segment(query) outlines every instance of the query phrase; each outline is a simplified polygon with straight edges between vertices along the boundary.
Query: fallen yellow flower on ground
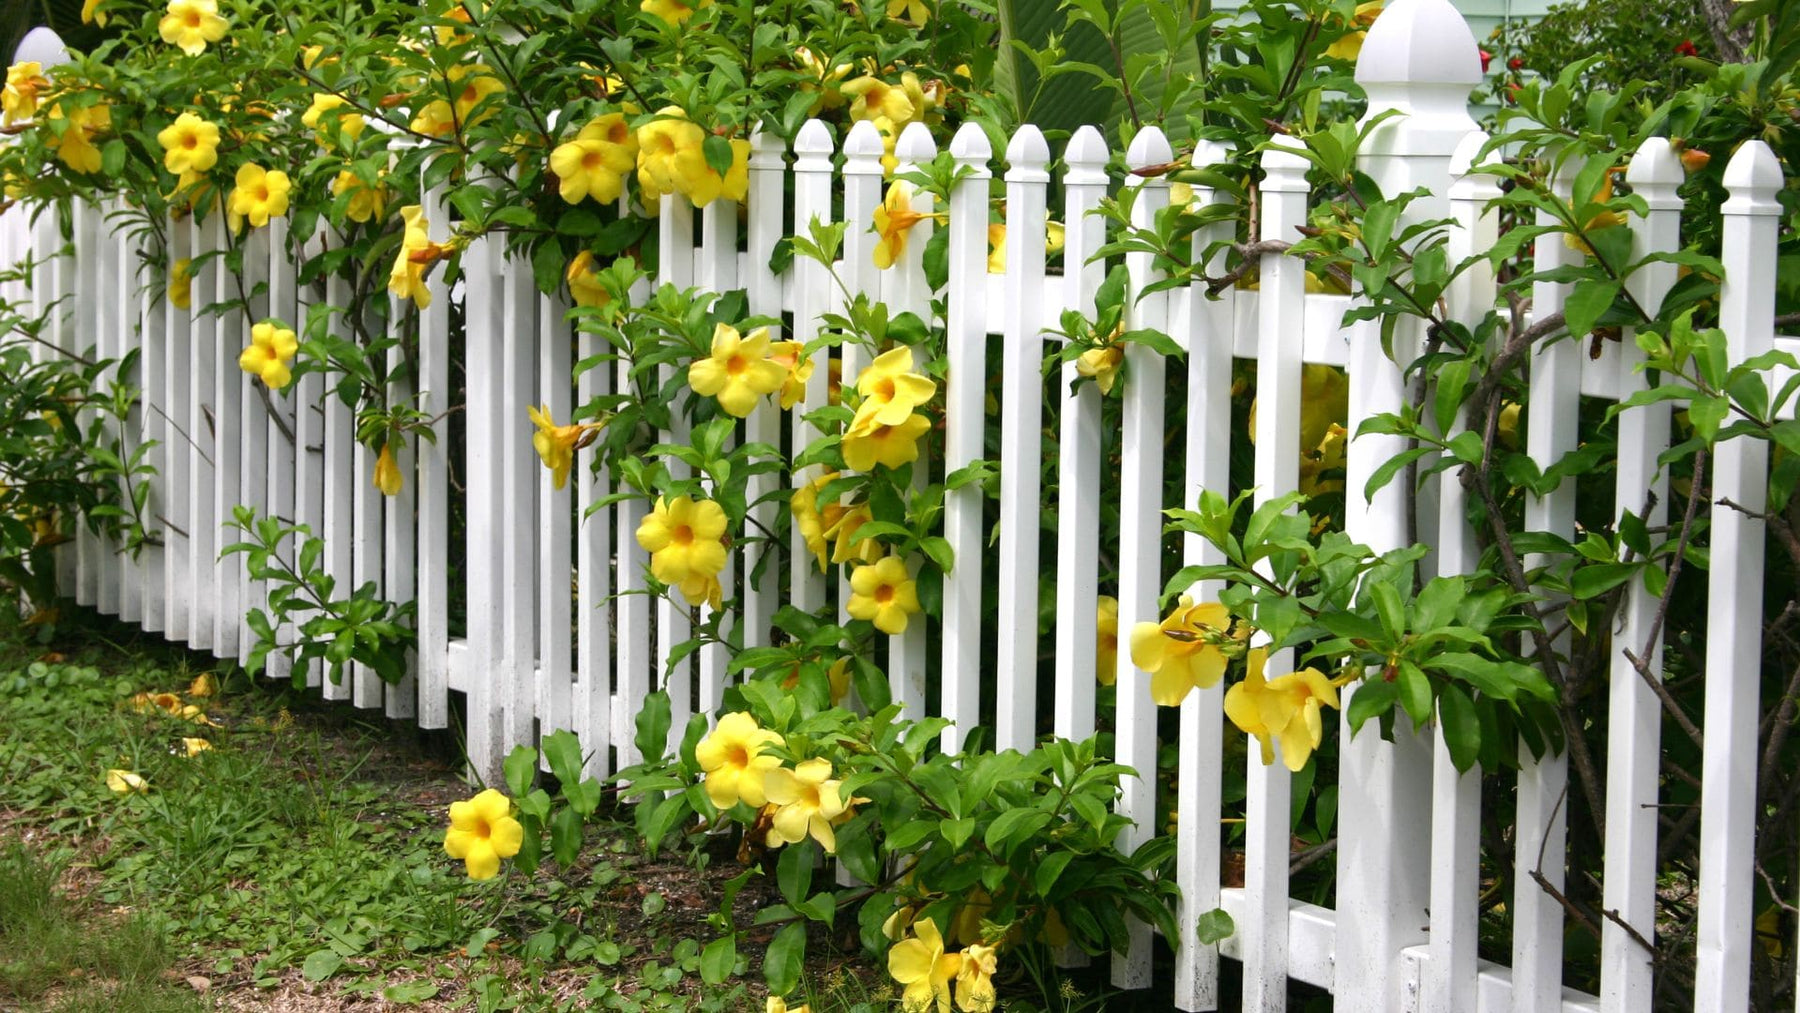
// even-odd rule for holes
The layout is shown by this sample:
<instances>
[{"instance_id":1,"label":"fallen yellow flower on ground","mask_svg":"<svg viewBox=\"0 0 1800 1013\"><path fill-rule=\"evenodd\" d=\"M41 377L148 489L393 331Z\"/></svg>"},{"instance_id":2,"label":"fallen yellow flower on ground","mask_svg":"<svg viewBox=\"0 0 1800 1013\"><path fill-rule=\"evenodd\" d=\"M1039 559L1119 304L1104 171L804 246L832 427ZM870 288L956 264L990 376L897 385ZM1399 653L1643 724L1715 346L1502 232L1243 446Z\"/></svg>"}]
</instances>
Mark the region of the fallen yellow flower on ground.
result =
<instances>
[{"instance_id":1,"label":"fallen yellow flower on ground","mask_svg":"<svg viewBox=\"0 0 1800 1013\"><path fill-rule=\"evenodd\" d=\"M181 740L183 744L187 758L193 758L201 753L213 749L212 744L206 738L184 737Z\"/></svg>"},{"instance_id":2,"label":"fallen yellow flower on ground","mask_svg":"<svg viewBox=\"0 0 1800 1013\"><path fill-rule=\"evenodd\" d=\"M121 795L146 792L150 789L147 781L135 772L117 768L106 770L105 778L107 786L114 792Z\"/></svg>"},{"instance_id":3,"label":"fallen yellow flower on ground","mask_svg":"<svg viewBox=\"0 0 1800 1013\"><path fill-rule=\"evenodd\" d=\"M196 676L190 683L187 693L190 698L205 698L217 695L218 689L217 677L212 672L203 672Z\"/></svg>"}]
</instances>

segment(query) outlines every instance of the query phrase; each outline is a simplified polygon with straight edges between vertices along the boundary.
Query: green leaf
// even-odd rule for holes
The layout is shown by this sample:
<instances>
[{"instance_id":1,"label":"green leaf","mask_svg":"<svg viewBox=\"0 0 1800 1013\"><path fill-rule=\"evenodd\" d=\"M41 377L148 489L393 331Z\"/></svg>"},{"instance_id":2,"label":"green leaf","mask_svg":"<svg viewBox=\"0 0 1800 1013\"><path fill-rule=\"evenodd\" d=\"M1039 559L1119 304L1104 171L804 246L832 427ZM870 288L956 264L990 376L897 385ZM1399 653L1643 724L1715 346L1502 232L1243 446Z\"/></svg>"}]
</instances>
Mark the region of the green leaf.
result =
<instances>
[{"instance_id":1,"label":"green leaf","mask_svg":"<svg viewBox=\"0 0 1800 1013\"><path fill-rule=\"evenodd\" d=\"M810 888L813 873L814 855L811 848L801 845L790 845L782 850L778 863L777 880L782 895L789 903L797 906L804 901Z\"/></svg>"},{"instance_id":2,"label":"green leaf","mask_svg":"<svg viewBox=\"0 0 1800 1013\"><path fill-rule=\"evenodd\" d=\"M647 697L636 719L636 732L634 743L640 755L648 762L665 757L668 747L668 735L672 720L670 701L666 691L656 691Z\"/></svg>"},{"instance_id":3,"label":"green leaf","mask_svg":"<svg viewBox=\"0 0 1800 1013\"><path fill-rule=\"evenodd\" d=\"M565 787L581 780L582 756L579 740L572 732L564 729L543 737L541 741L541 749L554 775Z\"/></svg>"},{"instance_id":4,"label":"green leaf","mask_svg":"<svg viewBox=\"0 0 1800 1013\"><path fill-rule=\"evenodd\" d=\"M1415 729L1431 718L1433 713L1433 689L1429 678L1421 668L1409 660L1403 659L1398 662L1396 684L1401 704L1413 721Z\"/></svg>"},{"instance_id":5,"label":"green leaf","mask_svg":"<svg viewBox=\"0 0 1800 1013\"><path fill-rule=\"evenodd\" d=\"M805 954L806 942L806 927L804 922L795 922L787 925L779 931L769 945L765 954L763 968L764 977L772 995L786 995L797 986Z\"/></svg>"},{"instance_id":6,"label":"green leaf","mask_svg":"<svg viewBox=\"0 0 1800 1013\"><path fill-rule=\"evenodd\" d=\"M1452 684L1444 688L1437 701L1440 727L1451 759L1459 773L1466 773L1474 764L1479 756L1481 744L1481 725L1474 703L1460 687Z\"/></svg>"},{"instance_id":7,"label":"green leaf","mask_svg":"<svg viewBox=\"0 0 1800 1013\"><path fill-rule=\"evenodd\" d=\"M402 1005L415 1005L435 997L440 990L440 986L430 981L417 980L408 982L389 984L382 989L382 995L387 1001Z\"/></svg>"},{"instance_id":8,"label":"green leaf","mask_svg":"<svg viewBox=\"0 0 1800 1013\"><path fill-rule=\"evenodd\" d=\"M1378 717L1390 711L1397 698L1397 691L1394 683L1377 679L1362 681L1354 691L1345 714L1354 735L1370 717Z\"/></svg>"},{"instance_id":9,"label":"green leaf","mask_svg":"<svg viewBox=\"0 0 1800 1013\"><path fill-rule=\"evenodd\" d=\"M734 933L715 940L708 944L702 952L700 965L702 977L707 984L719 985L729 978L734 971L737 959L736 934Z\"/></svg>"},{"instance_id":10,"label":"green leaf","mask_svg":"<svg viewBox=\"0 0 1800 1013\"><path fill-rule=\"evenodd\" d=\"M734 157L731 145L727 138L714 134L708 134L703 141L703 152L707 165L722 177L731 169Z\"/></svg>"},{"instance_id":11,"label":"green leaf","mask_svg":"<svg viewBox=\"0 0 1800 1013\"><path fill-rule=\"evenodd\" d=\"M308 955L303 963L302 974L306 980L315 982L325 980L337 972L343 963L344 957L333 949L319 949Z\"/></svg>"},{"instance_id":12,"label":"green leaf","mask_svg":"<svg viewBox=\"0 0 1800 1013\"><path fill-rule=\"evenodd\" d=\"M1565 322L1570 334L1579 340L1590 333L1601 316L1613 303L1620 291L1620 283L1610 279L1585 278L1576 283L1565 301L1564 310Z\"/></svg>"},{"instance_id":13,"label":"green leaf","mask_svg":"<svg viewBox=\"0 0 1800 1013\"><path fill-rule=\"evenodd\" d=\"M563 870L571 869L579 858L583 842L583 825L581 817L572 807L566 806L555 811L550 823L552 855Z\"/></svg>"},{"instance_id":14,"label":"green leaf","mask_svg":"<svg viewBox=\"0 0 1800 1013\"><path fill-rule=\"evenodd\" d=\"M515 747L503 761L503 770L506 783L513 797L519 799L529 794L536 772L539 755L535 749L522 744Z\"/></svg>"},{"instance_id":15,"label":"green leaf","mask_svg":"<svg viewBox=\"0 0 1800 1013\"><path fill-rule=\"evenodd\" d=\"M1235 933L1235 925L1231 915L1222 908L1216 908L1200 914L1197 924L1197 941L1202 945L1212 945L1227 939Z\"/></svg>"},{"instance_id":16,"label":"green leaf","mask_svg":"<svg viewBox=\"0 0 1800 1013\"><path fill-rule=\"evenodd\" d=\"M1038 894L1042 897L1048 897L1056 882L1075 855L1068 851L1058 851L1050 854L1038 865L1034 873L1034 881Z\"/></svg>"}]
</instances>

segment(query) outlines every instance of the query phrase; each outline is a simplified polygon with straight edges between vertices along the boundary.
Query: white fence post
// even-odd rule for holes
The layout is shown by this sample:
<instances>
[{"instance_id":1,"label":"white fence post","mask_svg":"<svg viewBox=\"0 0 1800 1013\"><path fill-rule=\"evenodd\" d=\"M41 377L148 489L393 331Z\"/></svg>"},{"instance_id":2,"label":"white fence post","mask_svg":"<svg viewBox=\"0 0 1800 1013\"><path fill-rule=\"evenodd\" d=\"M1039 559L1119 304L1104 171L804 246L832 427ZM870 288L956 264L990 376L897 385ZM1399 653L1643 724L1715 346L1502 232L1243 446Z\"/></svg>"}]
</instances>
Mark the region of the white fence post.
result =
<instances>
[{"instance_id":1,"label":"white fence post","mask_svg":"<svg viewBox=\"0 0 1800 1013\"><path fill-rule=\"evenodd\" d=\"M1756 515L1766 507L1768 443L1742 437L1717 444L1714 450L1706 659L1703 771L1695 1009L1730 1013L1748 1008L1755 874L1758 714L1761 664L1765 522ZM1772 347L1777 235L1783 211L1776 198L1784 183L1782 167L1765 143L1754 139L1741 146L1725 170L1725 183L1730 196L1723 206L1722 258L1726 276L1721 295L1720 324L1728 335L1728 361L1737 364Z\"/></svg>"},{"instance_id":2,"label":"white fence post","mask_svg":"<svg viewBox=\"0 0 1800 1013\"><path fill-rule=\"evenodd\" d=\"M416 387L422 409L432 418L429 428L434 438L414 441L417 458L417 550L418 722L422 728L444 728L449 722L448 556L451 507L450 476L449 411L453 408L450 376L449 290L434 292L429 306L418 312L418 347ZM423 190L421 202L432 243L448 239L450 210L441 187ZM302 399L299 411L305 414L308 402Z\"/></svg>"},{"instance_id":3,"label":"white fence post","mask_svg":"<svg viewBox=\"0 0 1800 1013\"><path fill-rule=\"evenodd\" d=\"M1346 717L1340 719L1340 782L1338 872L1338 942L1335 986L1340 1010L1384 1013L1401 1003L1400 951L1424 940L1429 881L1419 870L1430 867L1431 754L1429 740L1396 724L1394 743L1384 742L1369 729L1353 737ZM1402 113L1374 128L1359 154L1359 166L1390 196L1423 186L1434 195L1409 206L1406 221L1440 216L1449 211L1449 161L1459 142L1476 127L1467 112L1467 95L1480 78L1478 50L1464 20L1446 0L1399 0L1370 28L1355 75L1370 97L1365 123L1392 109ZM1406 545L1414 494L1403 473L1371 498L1364 498L1368 478L1382 462L1404 450L1404 439L1389 434L1354 437L1346 461L1346 532L1379 554ZM1418 326L1399 328L1394 339L1394 360L1384 353L1376 326L1365 324L1351 331L1349 431L1354 434L1363 419L1400 410L1406 399L1403 369L1418 350ZM1349 690L1343 700L1345 716L1355 689Z\"/></svg>"}]
</instances>

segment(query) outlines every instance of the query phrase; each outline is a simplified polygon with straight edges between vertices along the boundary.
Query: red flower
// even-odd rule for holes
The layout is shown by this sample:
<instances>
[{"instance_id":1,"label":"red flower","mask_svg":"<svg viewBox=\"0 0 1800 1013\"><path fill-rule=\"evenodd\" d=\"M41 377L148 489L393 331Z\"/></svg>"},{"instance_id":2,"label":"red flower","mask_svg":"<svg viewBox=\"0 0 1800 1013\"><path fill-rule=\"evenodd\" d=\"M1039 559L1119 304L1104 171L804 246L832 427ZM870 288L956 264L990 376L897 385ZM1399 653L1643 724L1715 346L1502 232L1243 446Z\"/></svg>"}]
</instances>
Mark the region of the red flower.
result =
<instances>
[{"instance_id":1,"label":"red flower","mask_svg":"<svg viewBox=\"0 0 1800 1013\"><path fill-rule=\"evenodd\" d=\"M1519 71L1523 69L1524 63L1521 57L1516 56L1508 60L1507 67L1513 71Z\"/></svg>"},{"instance_id":2,"label":"red flower","mask_svg":"<svg viewBox=\"0 0 1800 1013\"><path fill-rule=\"evenodd\" d=\"M1481 61L1482 71L1484 74L1488 72L1491 61L1494 55L1486 50L1479 50L1479 53Z\"/></svg>"},{"instance_id":3,"label":"red flower","mask_svg":"<svg viewBox=\"0 0 1800 1013\"><path fill-rule=\"evenodd\" d=\"M1691 40L1685 39L1675 47L1674 51L1677 55L1691 57L1697 56L1697 50Z\"/></svg>"}]
</instances>

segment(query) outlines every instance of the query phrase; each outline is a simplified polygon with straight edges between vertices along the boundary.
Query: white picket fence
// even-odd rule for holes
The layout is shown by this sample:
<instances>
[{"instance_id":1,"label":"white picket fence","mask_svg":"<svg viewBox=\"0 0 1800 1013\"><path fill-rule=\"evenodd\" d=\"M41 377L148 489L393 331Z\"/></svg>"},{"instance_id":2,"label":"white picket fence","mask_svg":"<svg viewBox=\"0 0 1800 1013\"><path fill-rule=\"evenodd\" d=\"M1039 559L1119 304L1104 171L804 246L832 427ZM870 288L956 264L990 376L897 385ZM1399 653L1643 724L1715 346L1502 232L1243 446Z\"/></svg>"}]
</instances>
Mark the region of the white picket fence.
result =
<instances>
[{"instance_id":1,"label":"white picket fence","mask_svg":"<svg viewBox=\"0 0 1800 1013\"><path fill-rule=\"evenodd\" d=\"M117 359L128 347L143 351L131 381L143 388L126 438L155 442L152 505L163 542L132 558L83 533L63 555L59 579L77 601L223 658L245 658L253 638L242 620L261 597L239 560L218 558L233 505L311 526L341 587L373 580L394 600L417 600L417 677L386 687L371 671L320 686L326 697L443 728L452 691L467 694L467 745L475 770L491 774L511 746L571 728L601 774L632 762L631 722L646 693L663 687L672 699L677 731L693 711L712 711L727 683L725 652L709 648L663 676L662 659L687 636L688 616L643 588L646 556L633 536L646 507L630 500L583 517L584 506L613 491L611 475L578 462L578 482L554 492L537 462L525 407L544 402L565 421L573 407L621 379L605 369L570 380L580 350L562 298L535 291L529 266L478 239L463 254L464 283L393 319L418 328L420 408L461 409L466 441L453 444L447 417L435 441L403 449L404 492L386 499L372 486L373 455L355 442L351 412L314 375L267 401L234 362L249 338L243 315L189 314L163 299L160 264L221 247L223 222L170 221L168 250L150 248L120 227L120 203L75 207L70 222L15 206L0 229L0 263L36 253L31 280L3 296L58 311L50 338L58 347ZM1059 736L1095 732L1095 604L1102 490L1116 485L1120 624L1158 617L1161 509L1194 504L1200 489L1226 489L1233 360L1254 361L1259 429L1254 462L1258 501L1295 489L1303 362L1345 366L1351 375L1350 423L1399 408L1405 388L1369 325L1341 326L1350 299L1304 293L1302 263L1270 254L1260 264L1260 292L1228 290L1211 300L1196 286L1157 293L1134 303L1130 324L1171 334L1186 357L1166 361L1142 345L1129 350L1120 472L1102 456L1101 406L1092 384L1071 394L1072 366L1044 380L1042 333L1065 307L1090 308L1107 266L1091 260L1104 226L1091 213L1115 181L1093 128L1077 132L1064 150L1062 276L1045 274L1050 149L1035 128L1020 129L1001 160L973 125L950 143L967 174L949 198L948 372L944 459L928 463L947 474L982 456L986 397L998 396L1003 519L996 547L983 550L982 496L973 486L949 493L942 530L959 555L946 582L937 653L917 620L885 651L895 700L955 720L943 739L951 749L978 723L1002 748L1029 747L1044 715ZM1432 729L1382 742L1371 730L1341 746L1336 910L1289 899L1290 779L1284 768L1250 764L1242 888L1221 888L1220 688L1194 693L1181 708L1176 1003L1183 1010L1215 1009L1220 956L1242 961L1245 1009L1282 1010L1290 978L1333 990L1339 1010L1388 1011L1642 1011L1651 1008L1649 956L1630 937L1655 935L1659 705L1621 654L1613 659L1600 995L1562 987L1564 911L1528 874L1561 885L1567 776L1564 758L1525 759L1517 782L1517 886L1510 968L1477 958L1480 778L1458 775ZM792 319L793 338L819 332L820 316L842 304L823 266L803 259L777 277L769 259L781 237L832 219L835 192L850 225L838 271L851 290L878 296L894 309L930 313L921 257L930 224L892 271L875 270L868 226L883 189L882 142L870 123L850 131L840 153L823 123L801 130L792 150L757 137L741 238L738 208L720 201L702 211L665 198L660 219L661 282L724 291L746 289L752 312ZM1483 138L1466 114L1479 58L1467 27L1445 0L1398 0L1369 34L1359 72L1372 113L1402 109L1371 138L1363 166L1388 194L1424 186L1433 195L1411 209L1454 218L1453 259L1494 241L1492 177L1462 174ZM1753 750L1716 745L1705 752L1696 1009L1746 1010L1752 946ZM1713 511L1705 739L1712 744L1756 742L1762 523L1731 510ZM1772 336L1779 165L1759 142L1746 144L1727 169L1723 317L1736 361L1782 342ZM1598 359L1564 340L1532 359L1528 453L1544 467L1574 446L1578 396L1618 398L1643 382L1631 340L1606 344ZM296 284L296 264L323 251L324 235L290 236L283 218L249 235L243 262L254 317L302 321L313 304L349 302L341 280L321 294ZM1640 252L1678 248L1682 167L1662 138L1630 161L1629 180L1651 211L1633 227ZM1669 441L1668 406L1632 409L1620 424L1617 503L1641 504L1666 478L1654 466ZM1155 769L1156 714L1145 677L1120 653L1115 729L1120 761ZM1458 484L1446 481L1424 491L1436 573L1471 571L1478 559ZM1278 151L1264 155L1261 236L1290 240L1308 199L1303 161ZM1765 448L1741 439L1718 448L1713 496L1761 504ZM1352 494L1349 534L1380 552L1406 538L1400 482L1365 503ZM787 552L791 602L807 610L848 597L803 552ZM775 584L743 581L732 620L747 644L769 639ZM1006 164L1007 270L986 271L989 178ZM450 638L452 502L462 503L466 636ZM1126 846L1156 834L1155 782L1129 779L1118 806L1137 821ZM1530 504L1530 526L1574 536L1572 487ZM1350 447L1348 489L1399 449L1395 437L1363 436ZM1448 298L1455 313L1473 320L1494 303L1492 277L1476 272ZM1114 982L1152 984L1148 928L1114 961ZM195 275L193 307L237 294L217 258ZM1197 914L1223 905L1238 931L1219 948L1193 938ZM1170 143L1154 128L1136 136L1126 161L1145 167L1170 159ZM1039 644L1038 574L1055 572L1054 644ZM1616 643L1635 643L1654 603L1634 586ZM1177 370L1189 432L1164 431L1166 371ZM766 403L744 422L743 439L776 442L784 415ZM982 587L999 582L995 664L982 648ZM1130 177L1145 223L1169 201L1166 181ZM1059 432L1054 503L1038 484L1047 425ZM787 422L800 445L813 437L798 416L827 399L827 368ZM1654 303L1674 280L1672 267L1653 267L1635 278L1639 300ZM908 128L896 153L904 166L936 155L922 126ZM1054 647L1053 699L1037 699L1036 658ZM758 564L759 543L735 550L729 590ZM426 195L434 240L453 219L439 192ZM1042 516L1057 512L1055 559L1038 558ZM1163 502L1164 467L1180 468L1185 504ZM1126 258L1135 290L1155 281L1144 255ZM1540 284L1537 313L1556 312L1565 286ZM467 399L453 404L453 358L459 345ZM1539 243L1540 264L1572 256L1560 243ZM982 708L982 679L998 680L996 712ZM1217 561L1190 535L1186 563ZM451 302L459 299L467 327L451 335ZM863 363L850 348L841 375L851 379ZM999 362L986 359L989 334L1002 342ZM770 503L754 508L759 523L774 523Z\"/></svg>"}]
</instances>

